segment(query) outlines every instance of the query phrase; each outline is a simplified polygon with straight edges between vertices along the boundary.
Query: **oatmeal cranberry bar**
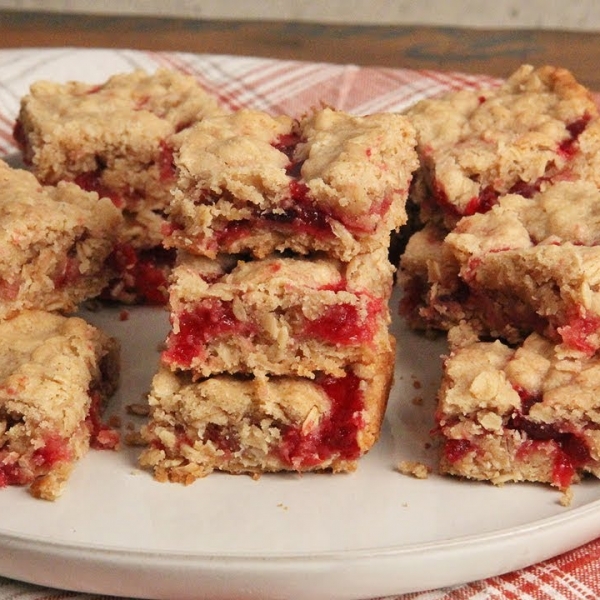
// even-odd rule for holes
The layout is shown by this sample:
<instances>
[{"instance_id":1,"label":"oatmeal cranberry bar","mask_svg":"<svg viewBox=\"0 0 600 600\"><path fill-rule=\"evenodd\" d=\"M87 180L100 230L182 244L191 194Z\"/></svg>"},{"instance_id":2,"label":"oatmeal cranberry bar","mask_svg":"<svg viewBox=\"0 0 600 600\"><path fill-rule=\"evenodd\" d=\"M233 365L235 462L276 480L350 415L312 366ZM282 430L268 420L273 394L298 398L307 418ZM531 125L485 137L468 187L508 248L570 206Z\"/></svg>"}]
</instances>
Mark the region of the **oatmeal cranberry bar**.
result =
<instances>
[{"instance_id":1,"label":"oatmeal cranberry bar","mask_svg":"<svg viewBox=\"0 0 600 600\"><path fill-rule=\"evenodd\" d=\"M377 114L359 117L326 108L312 112L297 121L286 116L272 117L263 112L244 109L232 114L208 118L182 133L175 157L177 180L170 208L172 231L166 240L166 245L214 258L218 252L235 253L249 252L261 259L277 250L291 250L301 254L320 250L346 262L356 255L389 245L391 232L406 222L405 203L412 174L417 165L414 130L406 117L394 114Z\"/></svg>"},{"instance_id":2,"label":"oatmeal cranberry bar","mask_svg":"<svg viewBox=\"0 0 600 600\"><path fill-rule=\"evenodd\" d=\"M482 335L502 338L512 343L522 341L530 332L537 331L559 343L591 353L600 349L600 298L597 291L600 260L600 223L596 214L600 201L600 192L594 183L587 181L558 182L529 198L514 194L504 195L490 211L462 218L451 233L431 223L412 237L402 258L399 280L404 290L400 311L414 328L445 330L465 320Z\"/></svg>"},{"instance_id":3,"label":"oatmeal cranberry bar","mask_svg":"<svg viewBox=\"0 0 600 600\"><path fill-rule=\"evenodd\" d=\"M510 481L543 482L564 489L588 473L600 478L600 359L554 343L534 332L516 350L498 341L491 342L469 341L458 335L459 341L445 361L437 413L438 431L443 440L441 467L443 473L501 484Z\"/></svg>"},{"instance_id":4,"label":"oatmeal cranberry bar","mask_svg":"<svg viewBox=\"0 0 600 600\"><path fill-rule=\"evenodd\" d=\"M113 76L99 86L81 82L56 83L43 81L35 82L23 99L15 130L15 137L22 150L24 159L43 183L52 184L65 180L75 182L84 188L110 198L126 217L121 232L128 260L119 260L116 265L124 269L123 282L112 292L118 299L129 301L153 301L145 296L143 277L153 266L152 257L145 255L161 245L165 210L173 180L172 158L174 134L206 116L222 112L215 99L199 86L195 78L173 71L159 70L151 74L139 70ZM163 279L168 265L160 265L152 275ZM142 290L134 287L140 282Z\"/></svg>"},{"instance_id":5,"label":"oatmeal cranberry bar","mask_svg":"<svg viewBox=\"0 0 600 600\"><path fill-rule=\"evenodd\" d=\"M102 424L100 418L104 403L115 390L118 382L118 345L116 341L78 317L66 317L43 311L22 311L15 317L0 321L0 487L11 485L27 485L34 496L52 501L61 494L75 464L87 451L89 447L114 448L118 441L117 434Z\"/></svg>"},{"instance_id":6,"label":"oatmeal cranberry bar","mask_svg":"<svg viewBox=\"0 0 600 600\"><path fill-rule=\"evenodd\" d=\"M512 192L529 195L556 180L569 176L571 163L579 152L579 138L598 113L591 94L567 70L548 66L536 69L524 64L499 88L453 92L440 98L423 100L410 109L407 114L416 128L421 167L416 177L411 198L420 206L422 220L442 219L450 230L460 216L487 211L501 195Z\"/></svg>"},{"instance_id":7,"label":"oatmeal cranberry bar","mask_svg":"<svg viewBox=\"0 0 600 600\"><path fill-rule=\"evenodd\" d=\"M600 296L598 292L600 280L600 222L599 218L600 190L592 183L583 181L557 183L530 199L517 195L506 195L489 212L462 219L444 241L460 265L459 276L468 289L468 302L490 334L515 342L534 330L557 342L592 355L600 348Z\"/></svg>"},{"instance_id":8,"label":"oatmeal cranberry bar","mask_svg":"<svg viewBox=\"0 0 600 600\"><path fill-rule=\"evenodd\" d=\"M386 349L370 364L355 365L340 376L318 374L315 378L266 376L246 377L219 375L194 382L188 372L174 373L164 366L155 376L149 398L151 410L149 423L142 433L149 444L140 457L140 465L152 469L157 480L189 483L216 470L238 473L327 470L336 472L353 471L359 458L369 450L378 438L394 370L393 339Z\"/></svg>"},{"instance_id":9,"label":"oatmeal cranberry bar","mask_svg":"<svg viewBox=\"0 0 600 600\"><path fill-rule=\"evenodd\" d=\"M191 370L197 379L222 372L237 373L264 373L313 377L317 371L340 377L350 363L371 362L389 344L388 328L390 321L388 302L392 287L392 267L387 258L385 250L381 249L369 255L361 255L346 263L325 256L305 257L272 255L262 260L242 260L228 255L214 260L203 257L183 256L174 271L170 291L170 303L172 328L161 360L172 369Z\"/></svg>"},{"instance_id":10,"label":"oatmeal cranberry bar","mask_svg":"<svg viewBox=\"0 0 600 600\"><path fill-rule=\"evenodd\" d=\"M121 221L121 214L107 198L99 199L95 192L86 192L73 183L60 182L57 186L42 186L30 172L14 169L0 160L0 218L2 225L0 232L0 319L24 309L35 308L47 310L74 311L81 301L97 296L107 284L113 272L107 264L116 242L117 231Z\"/></svg>"}]
</instances>

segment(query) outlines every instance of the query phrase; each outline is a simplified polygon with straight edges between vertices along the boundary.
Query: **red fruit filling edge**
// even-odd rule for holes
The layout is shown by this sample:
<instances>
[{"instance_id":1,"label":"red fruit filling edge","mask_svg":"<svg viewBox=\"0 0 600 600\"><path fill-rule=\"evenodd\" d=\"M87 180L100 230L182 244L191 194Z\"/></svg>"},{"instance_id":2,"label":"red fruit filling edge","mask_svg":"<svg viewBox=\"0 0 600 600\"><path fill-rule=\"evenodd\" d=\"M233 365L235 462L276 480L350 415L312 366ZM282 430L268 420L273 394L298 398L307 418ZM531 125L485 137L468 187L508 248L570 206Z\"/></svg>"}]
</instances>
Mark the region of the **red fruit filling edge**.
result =
<instances>
[{"instance_id":1,"label":"red fruit filling edge","mask_svg":"<svg viewBox=\"0 0 600 600\"><path fill-rule=\"evenodd\" d=\"M527 460L527 455L541 447L547 447L553 456L552 479L551 484L561 489L568 487L576 478L579 470L585 467L592 460L589 448L581 434L564 429L557 425L534 421L528 418L531 407L542 400L541 396L534 395L520 387L514 387L521 399L521 409L512 413L505 426L507 430L515 430L525 435L525 440L517 451L517 458L521 460ZM446 460L451 463L455 463L462 459L469 453L478 451L477 442L466 439L445 439L443 449L443 453Z\"/></svg>"},{"instance_id":2,"label":"red fruit filling edge","mask_svg":"<svg viewBox=\"0 0 600 600\"><path fill-rule=\"evenodd\" d=\"M207 354L206 348L212 341L221 337L234 335L252 340L260 333L258 327L250 322L242 322L235 316L231 303L212 298L203 300L191 310L185 310L176 315L176 333L173 329L168 336L162 358L165 363L185 369L189 368L195 360L204 360ZM375 334L379 317L384 307L383 299L368 298L366 318L360 319L359 310L355 305L347 303L329 305L320 316L313 320L302 318L294 335L301 339L316 338L324 343L340 346L347 346L372 342Z\"/></svg>"},{"instance_id":3,"label":"red fruit filling edge","mask_svg":"<svg viewBox=\"0 0 600 600\"><path fill-rule=\"evenodd\" d=\"M317 381L331 401L330 411L322 417L317 427L303 434L301 427L281 426L281 441L273 451L281 461L293 470L304 470L314 468L334 458L341 460L355 460L360 457L361 451L357 437L359 432L364 426L363 412L364 404L363 394L360 388L360 379L351 373L341 378L322 376ZM213 423L206 427L203 442L210 441L227 455L240 451L240 443L235 432L230 427L217 425ZM188 443L183 435L180 443Z\"/></svg>"},{"instance_id":4,"label":"red fruit filling edge","mask_svg":"<svg viewBox=\"0 0 600 600\"><path fill-rule=\"evenodd\" d=\"M450 200L444 188L438 180L434 179L431 185L431 199L440 208L449 215L457 218L465 216L470 216L476 213L484 213L490 210L497 202L501 194L491 184L482 188L478 196L473 197L462 211L454 204ZM591 115L586 114L566 126L569 136L562 141L557 148L557 152L568 160L572 159L578 151L577 140L591 120ZM520 180L514 183L506 193L518 194L526 198L532 198L540 189L544 181L553 179L551 175L547 174L535 181L527 182ZM548 167L549 172L555 167L551 162Z\"/></svg>"}]
</instances>

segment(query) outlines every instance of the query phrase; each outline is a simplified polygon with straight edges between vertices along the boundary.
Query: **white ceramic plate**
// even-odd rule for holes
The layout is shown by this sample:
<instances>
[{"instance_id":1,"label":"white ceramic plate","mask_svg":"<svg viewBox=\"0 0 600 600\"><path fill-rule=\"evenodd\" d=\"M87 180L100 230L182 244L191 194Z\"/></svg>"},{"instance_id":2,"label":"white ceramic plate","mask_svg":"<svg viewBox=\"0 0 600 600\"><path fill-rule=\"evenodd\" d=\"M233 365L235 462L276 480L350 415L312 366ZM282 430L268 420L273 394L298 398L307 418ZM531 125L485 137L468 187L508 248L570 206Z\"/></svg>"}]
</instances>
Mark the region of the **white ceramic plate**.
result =
<instances>
[{"instance_id":1,"label":"white ceramic plate","mask_svg":"<svg viewBox=\"0 0 600 600\"><path fill-rule=\"evenodd\" d=\"M136 466L136 449L127 448L118 453L93 451L79 464L62 498L52 504L33 499L22 488L0 490L0 575L53 587L121 596L191 600L259 599L326 600L362 599L447 586L511 571L567 551L600 535L600 484L590 481L576 487L572 506L560 507L558 492L537 485L507 485L501 488L433 476L421 481L400 474L394 469L400 460L416 460L435 466L435 449L427 448L444 344L429 341L405 330L398 318L392 327L399 340L396 375L380 443L362 461L357 472L350 475L268 475L255 482L250 477L215 474L188 487L158 483ZM128 51L62 51L0 51L0 139L4 114L5 145L10 120L29 82L40 78L101 80L113 71L170 61ZM112 408L122 415L124 428L135 420L124 413L124 405L138 401L147 390L157 361L157 348L167 332L166 314L160 309L132 308L129 320L121 321L118 309L83 315L123 341L123 383ZM215 81L226 72L230 85L233 75L246 73L256 66L252 59L186 57L187 64L213 67ZM283 71L274 61L262 61L261 67ZM405 101L413 94L394 92Z\"/></svg>"},{"instance_id":2,"label":"white ceramic plate","mask_svg":"<svg viewBox=\"0 0 600 600\"><path fill-rule=\"evenodd\" d=\"M565 551L600 535L600 485L590 482L576 487L573 505L566 509L558 504L559 492L537 485L507 485L502 488L432 476L425 480L415 480L394 471L399 460L412 459L435 465L435 450L427 447L443 346L406 331L398 321L393 326L399 341L396 376L381 440L353 475L268 475L255 482L250 477L215 474L190 486L158 483L136 467L136 449L118 452L93 451L79 464L62 498L52 504L33 499L22 489L3 489L0 495L0 575L56 587L107 594L153 598L203 599L359 599L445 586L510 571ZM114 403L116 411L144 395L157 362L157 349L167 330L166 314L160 309L131 309L129 320L121 321L119 309L81 314L120 339L123 345L123 385ZM135 420L122 412L123 426ZM412 402L422 396L423 405Z\"/></svg>"}]
</instances>

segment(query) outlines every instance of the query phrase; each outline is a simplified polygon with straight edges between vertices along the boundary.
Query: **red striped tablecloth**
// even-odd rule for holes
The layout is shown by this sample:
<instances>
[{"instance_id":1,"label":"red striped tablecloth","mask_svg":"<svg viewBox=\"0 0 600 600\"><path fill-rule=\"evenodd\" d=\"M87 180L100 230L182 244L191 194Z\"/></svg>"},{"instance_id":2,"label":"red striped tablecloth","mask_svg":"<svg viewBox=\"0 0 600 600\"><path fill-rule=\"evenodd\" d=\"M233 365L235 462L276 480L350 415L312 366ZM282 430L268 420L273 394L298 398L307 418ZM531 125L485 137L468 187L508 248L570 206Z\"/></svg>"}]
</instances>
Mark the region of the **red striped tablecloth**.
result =
<instances>
[{"instance_id":1,"label":"red striped tablecloth","mask_svg":"<svg viewBox=\"0 0 600 600\"><path fill-rule=\"evenodd\" d=\"M78 50L64 48L49 50L26 49L0 52L0 155L10 155L16 152L11 133L20 98L37 77L41 67L56 80L74 79L99 82L117 70L124 71L139 67L152 70L158 67L174 68L192 74L225 105L232 109L249 106L271 112L298 115L314 105L324 104L357 114L365 114L381 111L401 111L420 99L450 90L495 85L498 81L487 76L382 68L363 68L351 65L335 65L324 63L306 63L249 57L197 56L180 53L154 53L123 50ZM600 539L549 560L509 574L450 588L395 596L395 600L479 600L489 598L522 599L600 599ZM0 577L0 600L23 598L34 600L68 598L83 600L108 597L61 591L36 586ZM72 60L76 51L78 60Z\"/></svg>"}]
</instances>

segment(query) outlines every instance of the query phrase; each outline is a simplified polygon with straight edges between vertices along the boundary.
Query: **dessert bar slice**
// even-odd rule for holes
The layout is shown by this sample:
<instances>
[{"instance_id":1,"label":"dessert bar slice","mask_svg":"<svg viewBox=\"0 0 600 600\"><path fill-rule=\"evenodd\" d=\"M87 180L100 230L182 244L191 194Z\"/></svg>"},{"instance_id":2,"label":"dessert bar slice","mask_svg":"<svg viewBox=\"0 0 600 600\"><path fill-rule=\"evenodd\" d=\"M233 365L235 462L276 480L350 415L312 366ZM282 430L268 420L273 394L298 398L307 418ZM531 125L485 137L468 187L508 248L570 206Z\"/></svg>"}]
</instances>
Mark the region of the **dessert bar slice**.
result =
<instances>
[{"instance_id":1,"label":"dessert bar slice","mask_svg":"<svg viewBox=\"0 0 600 600\"><path fill-rule=\"evenodd\" d=\"M438 225L430 223L411 237L400 263L399 283L404 288L400 311L414 328L446 330L463 321L484 336L500 337L512 344L521 341L530 333L536 330L556 342L593 354L600 348L600 298L597 291L600 260L600 222L599 218L600 192L593 182L578 180L558 182L529 198L514 194L503 196L490 211L462 218L450 234Z\"/></svg>"},{"instance_id":2,"label":"dessert bar slice","mask_svg":"<svg viewBox=\"0 0 600 600\"><path fill-rule=\"evenodd\" d=\"M342 261L390 244L390 233L406 222L405 203L412 174L417 166L414 129L406 117L395 114L377 114L359 117L326 108L309 113L298 121L285 116L272 117L263 112L245 109L232 114L208 118L182 133L175 157L177 180L170 208L172 230L166 241L167 245L214 258L217 253L251 253L260 259L277 250L291 250L303 254L322 250Z\"/></svg>"},{"instance_id":3,"label":"dessert bar slice","mask_svg":"<svg viewBox=\"0 0 600 600\"><path fill-rule=\"evenodd\" d=\"M191 370L197 379L222 372L237 373L264 373L313 377L317 371L341 377L347 366L354 363L369 363L385 348L389 348L388 326L390 322L388 302L392 287L392 268L382 248L372 254L358 256L346 263L321 255L312 258L272 255L262 260L248 261L225 255L214 260L203 257L183 256L174 271L170 290L171 330L161 360L172 369Z\"/></svg>"},{"instance_id":4,"label":"dessert bar slice","mask_svg":"<svg viewBox=\"0 0 600 600\"><path fill-rule=\"evenodd\" d=\"M52 501L61 494L75 464L87 451L89 447L114 448L119 440L117 434L102 424L100 419L105 400L115 392L118 381L119 365L118 360L119 349L116 341L78 317L65 317L42 311L22 311L13 318L0 321L0 487L11 485L27 485L34 496Z\"/></svg>"},{"instance_id":5,"label":"dessert bar slice","mask_svg":"<svg viewBox=\"0 0 600 600\"><path fill-rule=\"evenodd\" d=\"M513 192L528 195L543 188L554 180L568 176L573 161L580 151L579 138L598 112L590 92L577 82L568 70L547 66L536 69L524 64L499 88L453 92L439 98L422 100L407 112L416 129L421 166L416 178L411 197L421 208L421 218L426 221L432 218L443 221L450 230L459 217L489 210L501 195Z\"/></svg>"},{"instance_id":6,"label":"dessert bar slice","mask_svg":"<svg viewBox=\"0 0 600 600\"><path fill-rule=\"evenodd\" d=\"M30 172L11 168L0 160L0 218L2 225L0 232L0 319L29 307L47 310L74 311L82 300L98 296L113 275L108 263L116 242L117 231L122 220L121 214L107 198L99 199L95 192L86 192L73 183L60 182L57 186L41 186Z\"/></svg>"},{"instance_id":7,"label":"dessert bar slice","mask_svg":"<svg viewBox=\"0 0 600 600\"><path fill-rule=\"evenodd\" d=\"M589 181L559 182L530 198L514 195L505 196L489 212L464 218L443 241L451 250L459 265L459 277L468 289L467 303L476 313L483 326L493 335L516 341L533 331L538 331L558 343L593 355L600 347L600 244L600 190Z\"/></svg>"},{"instance_id":8,"label":"dessert bar slice","mask_svg":"<svg viewBox=\"0 0 600 600\"><path fill-rule=\"evenodd\" d=\"M46 184L55 184L61 181L74 181L82 187L110 198L125 216L121 232L129 259L118 261L117 265L124 269L123 280L113 293L118 299L126 301L153 301L145 295L143 277L154 266L149 251L161 247L164 213L174 179L172 161L174 134L207 116L221 112L216 100L205 91L194 78L174 71L159 70L151 74L138 70L133 72L114 75L100 85L77 82L59 83L40 81L33 84L28 94L23 97L14 135L22 150L25 162L29 164L39 180ZM165 279L166 265L159 265L152 277Z\"/></svg>"},{"instance_id":9,"label":"dessert bar slice","mask_svg":"<svg viewBox=\"0 0 600 600\"><path fill-rule=\"evenodd\" d=\"M532 334L516 349L497 341L491 342L469 341L467 336L452 330L450 338L460 340L451 346L451 353L445 360L437 413L437 430L443 441L441 467L443 473L501 484L510 481L527 481L548 483L563 490L586 474L600 477L600 358L556 345L537 334Z\"/></svg>"},{"instance_id":10,"label":"dessert bar slice","mask_svg":"<svg viewBox=\"0 0 600 600\"><path fill-rule=\"evenodd\" d=\"M153 470L155 479L189 483L216 470L231 472L259 474L263 472L329 470L336 472L353 471L359 458L370 449L378 438L392 379L394 366L394 350L382 352L370 365L356 365L341 376L318 375L313 379L289 376L277 377L246 377L220 375L194 382L188 372L174 373L164 367L155 376L149 398L151 410L149 422L143 433L148 445L141 454L140 465Z\"/></svg>"}]
</instances>

